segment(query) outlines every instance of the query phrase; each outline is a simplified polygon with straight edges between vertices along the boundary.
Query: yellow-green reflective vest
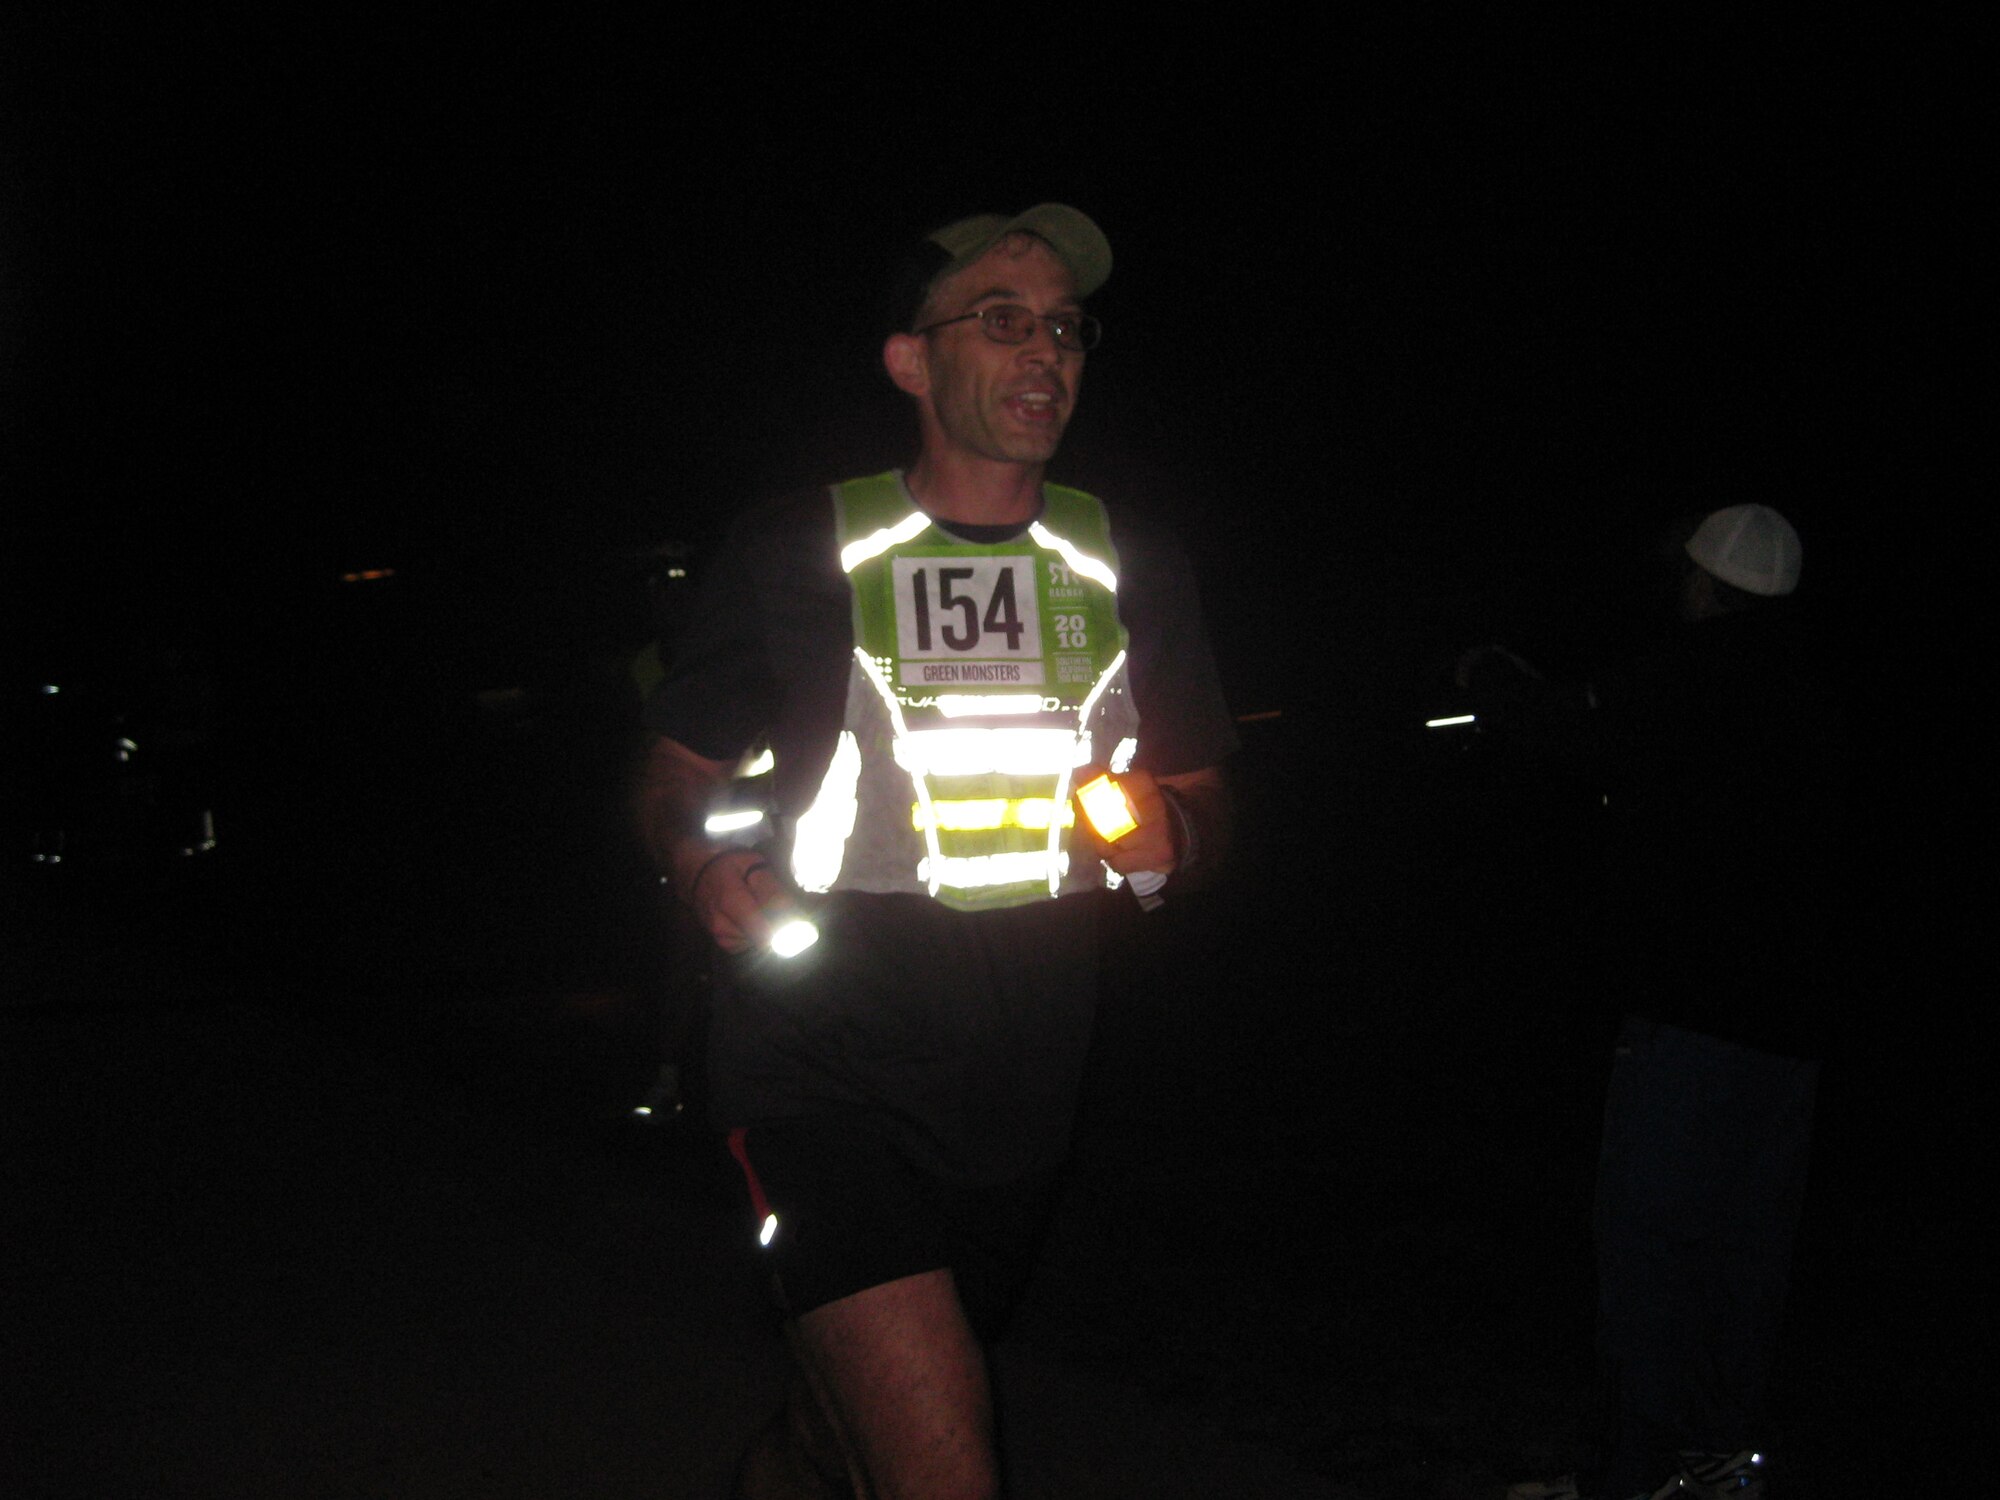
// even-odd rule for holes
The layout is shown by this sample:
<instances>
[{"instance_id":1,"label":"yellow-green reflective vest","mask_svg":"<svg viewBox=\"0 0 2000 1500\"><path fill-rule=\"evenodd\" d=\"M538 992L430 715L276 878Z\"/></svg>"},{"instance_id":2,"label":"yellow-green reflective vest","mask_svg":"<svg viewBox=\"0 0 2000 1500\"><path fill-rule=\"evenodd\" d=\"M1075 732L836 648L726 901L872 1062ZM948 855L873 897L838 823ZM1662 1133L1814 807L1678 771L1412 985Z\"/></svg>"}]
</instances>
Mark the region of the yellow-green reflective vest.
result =
<instances>
[{"instance_id":1,"label":"yellow-green reflective vest","mask_svg":"<svg viewBox=\"0 0 2000 1500\"><path fill-rule=\"evenodd\" d=\"M1139 726L1126 671L1127 636L1116 609L1117 561L1101 502L1079 491L1046 484L1042 516L1013 539L993 544L966 543L936 525L914 504L898 470L833 487L841 562L852 589L854 646L842 733L817 797L793 825L792 867L802 889L925 893L961 911L1017 905L1115 882L1095 859L1070 860L1070 789L1075 768L1093 761L1123 770L1135 753Z\"/></svg>"}]
</instances>

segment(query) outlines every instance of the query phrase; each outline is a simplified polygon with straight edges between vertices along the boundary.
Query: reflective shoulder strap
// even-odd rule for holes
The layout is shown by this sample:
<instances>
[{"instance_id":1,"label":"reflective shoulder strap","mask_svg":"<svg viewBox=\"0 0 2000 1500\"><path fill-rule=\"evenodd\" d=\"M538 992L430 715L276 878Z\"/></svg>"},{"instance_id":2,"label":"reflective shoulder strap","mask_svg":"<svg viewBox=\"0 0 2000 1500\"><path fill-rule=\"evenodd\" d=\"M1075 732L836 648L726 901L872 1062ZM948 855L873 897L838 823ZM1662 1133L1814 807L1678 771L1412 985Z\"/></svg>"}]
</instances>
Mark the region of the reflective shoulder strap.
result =
<instances>
[{"instance_id":1,"label":"reflective shoulder strap","mask_svg":"<svg viewBox=\"0 0 2000 1500\"><path fill-rule=\"evenodd\" d=\"M1047 531L1093 560L1101 562L1114 578L1118 570L1118 557L1111 537L1108 513L1099 498L1086 492L1054 484L1045 484L1043 524Z\"/></svg>"},{"instance_id":2,"label":"reflective shoulder strap","mask_svg":"<svg viewBox=\"0 0 2000 1500\"><path fill-rule=\"evenodd\" d=\"M910 539L929 527L929 517L911 503L898 472L890 471L872 477L847 481L833 487L837 534L843 572L851 574L857 567L899 543Z\"/></svg>"}]
</instances>

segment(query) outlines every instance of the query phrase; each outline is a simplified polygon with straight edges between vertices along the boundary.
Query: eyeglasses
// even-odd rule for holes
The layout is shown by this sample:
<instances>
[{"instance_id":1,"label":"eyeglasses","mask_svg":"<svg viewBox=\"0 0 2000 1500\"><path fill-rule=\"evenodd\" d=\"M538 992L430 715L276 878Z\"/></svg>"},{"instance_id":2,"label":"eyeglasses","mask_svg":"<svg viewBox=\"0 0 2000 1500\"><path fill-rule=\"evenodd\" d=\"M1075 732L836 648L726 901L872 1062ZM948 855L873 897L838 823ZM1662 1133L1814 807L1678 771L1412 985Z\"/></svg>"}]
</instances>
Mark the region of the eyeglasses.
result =
<instances>
[{"instance_id":1,"label":"eyeglasses","mask_svg":"<svg viewBox=\"0 0 2000 1500\"><path fill-rule=\"evenodd\" d=\"M1046 323L1057 347L1069 352L1086 352L1097 346L1102 334L1102 324L1094 316L1081 313L1061 313L1038 315L1019 304L1003 303L988 306L980 310L930 324L914 331L920 335L960 322L978 320L987 339L1005 345L1020 345L1032 338L1038 323Z\"/></svg>"}]
</instances>

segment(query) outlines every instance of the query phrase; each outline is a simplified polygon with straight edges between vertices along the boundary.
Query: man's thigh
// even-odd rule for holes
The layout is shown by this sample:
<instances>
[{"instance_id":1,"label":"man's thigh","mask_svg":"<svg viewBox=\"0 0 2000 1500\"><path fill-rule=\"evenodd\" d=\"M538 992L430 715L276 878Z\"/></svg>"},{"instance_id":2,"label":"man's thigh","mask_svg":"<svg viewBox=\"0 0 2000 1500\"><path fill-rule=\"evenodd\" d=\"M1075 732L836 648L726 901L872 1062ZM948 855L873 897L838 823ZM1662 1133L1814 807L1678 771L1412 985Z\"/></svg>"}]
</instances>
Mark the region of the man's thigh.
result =
<instances>
[{"instance_id":1,"label":"man's thigh","mask_svg":"<svg viewBox=\"0 0 2000 1500\"><path fill-rule=\"evenodd\" d=\"M834 1115L749 1127L731 1138L760 1218L768 1217L770 1235L764 1247L786 1314L796 1318L864 1292L932 1272L950 1272L958 1306L980 1340L997 1337L1034 1264L1054 1196L1055 1172L995 1185L946 1183L916 1168L862 1118Z\"/></svg>"},{"instance_id":2,"label":"man's thigh","mask_svg":"<svg viewBox=\"0 0 2000 1500\"><path fill-rule=\"evenodd\" d=\"M961 1312L951 1273L938 1269L878 1285L814 1309L797 1320L799 1352L817 1393L866 1475L871 1493L887 1500L901 1496L982 1496L998 1492L991 1395L982 1349Z\"/></svg>"}]
</instances>

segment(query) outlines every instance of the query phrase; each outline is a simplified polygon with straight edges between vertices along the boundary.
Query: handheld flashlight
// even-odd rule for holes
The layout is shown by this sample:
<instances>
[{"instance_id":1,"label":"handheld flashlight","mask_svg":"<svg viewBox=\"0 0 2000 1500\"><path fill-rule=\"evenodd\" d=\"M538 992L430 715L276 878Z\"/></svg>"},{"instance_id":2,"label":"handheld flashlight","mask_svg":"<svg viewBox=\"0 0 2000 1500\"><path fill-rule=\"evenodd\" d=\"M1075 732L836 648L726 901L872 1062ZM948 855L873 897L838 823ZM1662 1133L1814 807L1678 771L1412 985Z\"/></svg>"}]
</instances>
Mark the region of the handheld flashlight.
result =
<instances>
[{"instance_id":1,"label":"handheld flashlight","mask_svg":"<svg viewBox=\"0 0 2000 1500\"><path fill-rule=\"evenodd\" d=\"M820 934L816 925L803 917L794 917L780 923L772 932L769 943L772 952L779 957L790 958L802 952L818 941Z\"/></svg>"},{"instance_id":2,"label":"handheld flashlight","mask_svg":"<svg viewBox=\"0 0 2000 1500\"><path fill-rule=\"evenodd\" d=\"M1107 842L1115 842L1131 833L1139 826L1136 811L1126 791L1107 772L1076 789L1076 797L1093 831Z\"/></svg>"}]
</instances>

